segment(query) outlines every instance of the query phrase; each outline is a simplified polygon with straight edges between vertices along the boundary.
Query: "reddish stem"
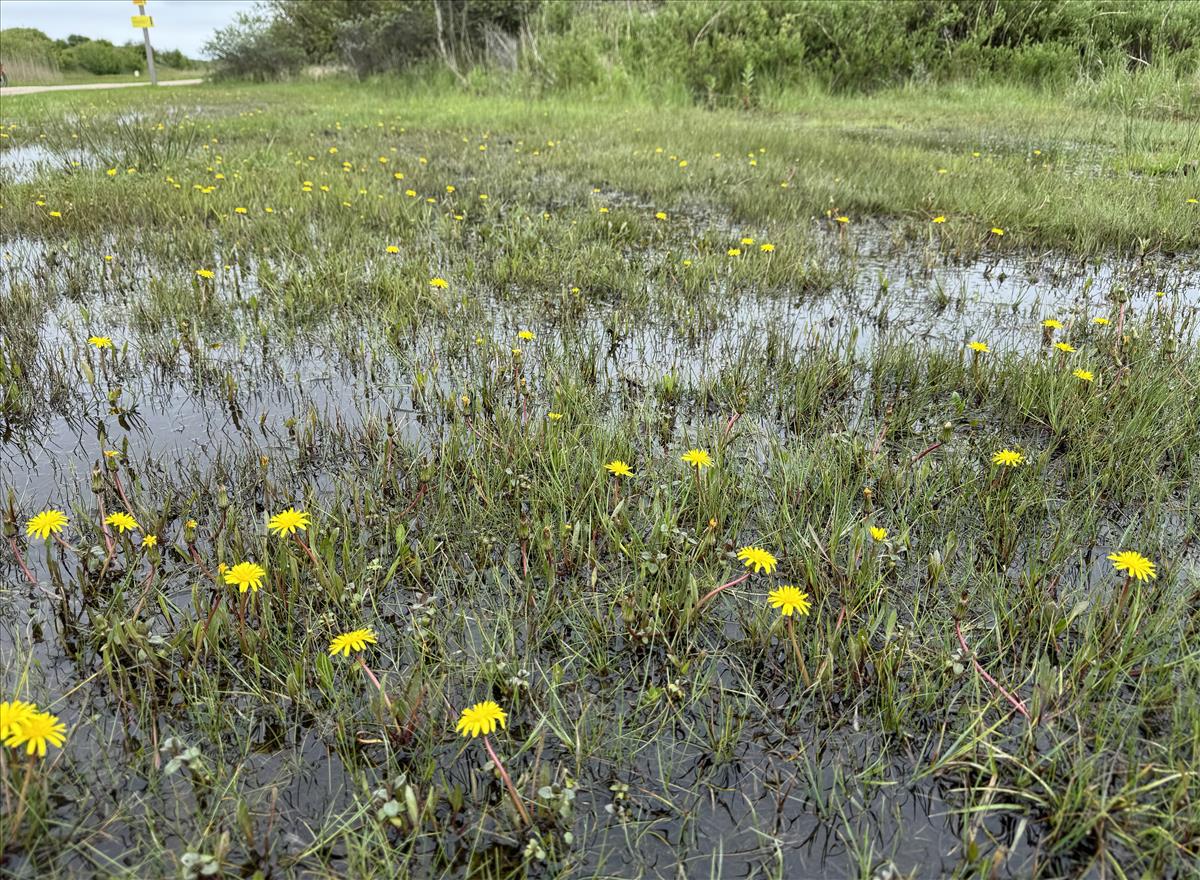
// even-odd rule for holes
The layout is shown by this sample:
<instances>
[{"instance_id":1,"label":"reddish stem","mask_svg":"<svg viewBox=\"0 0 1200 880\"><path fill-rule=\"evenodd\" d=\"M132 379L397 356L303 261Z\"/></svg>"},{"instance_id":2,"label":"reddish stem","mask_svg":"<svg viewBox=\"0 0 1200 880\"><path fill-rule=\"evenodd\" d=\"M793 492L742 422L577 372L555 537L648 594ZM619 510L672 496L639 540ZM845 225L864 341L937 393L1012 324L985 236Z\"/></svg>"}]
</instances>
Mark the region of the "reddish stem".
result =
<instances>
[{"instance_id":1,"label":"reddish stem","mask_svg":"<svg viewBox=\"0 0 1200 880\"><path fill-rule=\"evenodd\" d=\"M483 741L487 751L507 787L510 798L527 827L532 825L531 819L525 809L510 777L492 746L486 734Z\"/></svg>"},{"instance_id":2,"label":"reddish stem","mask_svg":"<svg viewBox=\"0 0 1200 880\"><path fill-rule=\"evenodd\" d=\"M726 589L737 585L745 581L750 576L750 572L748 571L738 577L723 584L713 589L699 600L696 605L694 610L698 610L708 601Z\"/></svg>"},{"instance_id":3,"label":"reddish stem","mask_svg":"<svg viewBox=\"0 0 1200 880\"><path fill-rule=\"evenodd\" d=\"M20 551L15 538L10 538L9 542L13 553L18 562L21 569L29 581L34 587L38 587L38 582L28 568Z\"/></svg>"},{"instance_id":4,"label":"reddish stem","mask_svg":"<svg viewBox=\"0 0 1200 880\"><path fill-rule=\"evenodd\" d=\"M961 621L956 621L956 633L963 651L970 656L974 666L981 676L1002 694L1018 712L1022 714L1027 720L1031 720L1029 713L1023 702L1011 694L1004 688L990 675L983 668L965 641L961 629Z\"/></svg>"}]
</instances>

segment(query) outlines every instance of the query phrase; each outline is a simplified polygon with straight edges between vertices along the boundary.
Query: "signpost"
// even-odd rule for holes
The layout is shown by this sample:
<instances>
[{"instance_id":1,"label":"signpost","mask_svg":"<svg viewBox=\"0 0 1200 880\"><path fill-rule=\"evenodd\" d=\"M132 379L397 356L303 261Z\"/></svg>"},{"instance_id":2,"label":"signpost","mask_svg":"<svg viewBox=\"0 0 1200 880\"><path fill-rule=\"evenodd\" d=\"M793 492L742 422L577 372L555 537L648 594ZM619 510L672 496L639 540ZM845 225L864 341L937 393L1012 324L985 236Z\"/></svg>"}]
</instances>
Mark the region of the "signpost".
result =
<instances>
[{"instance_id":1,"label":"signpost","mask_svg":"<svg viewBox=\"0 0 1200 880\"><path fill-rule=\"evenodd\" d=\"M133 0L134 5L138 7L139 14L131 17L131 22L133 27L142 29L144 40L149 75L152 85L157 85L157 79L149 33L149 28L153 27L153 18L145 13L145 0Z\"/></svg>"}]
</instances>

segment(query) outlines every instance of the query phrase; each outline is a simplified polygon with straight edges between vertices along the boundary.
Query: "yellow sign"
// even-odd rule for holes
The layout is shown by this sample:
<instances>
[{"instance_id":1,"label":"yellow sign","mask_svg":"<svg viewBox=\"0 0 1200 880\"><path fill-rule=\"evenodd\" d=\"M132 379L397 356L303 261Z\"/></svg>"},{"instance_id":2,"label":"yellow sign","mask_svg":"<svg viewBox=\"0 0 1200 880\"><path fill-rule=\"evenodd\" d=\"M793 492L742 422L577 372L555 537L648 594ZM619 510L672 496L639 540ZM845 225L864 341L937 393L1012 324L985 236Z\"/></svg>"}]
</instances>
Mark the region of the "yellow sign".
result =
<instances>
[{"instance_id":1,"label":"yellow sign","mask_svg":"<svg viewBox=\"0 0 1200 880\"><path fill-rule=\"evenodd\" d=\"M134 28L148 28L153 27L153 20L152 16L146 15L136 15L131 17L131 21Z\"/></svg>"}]
</instances>

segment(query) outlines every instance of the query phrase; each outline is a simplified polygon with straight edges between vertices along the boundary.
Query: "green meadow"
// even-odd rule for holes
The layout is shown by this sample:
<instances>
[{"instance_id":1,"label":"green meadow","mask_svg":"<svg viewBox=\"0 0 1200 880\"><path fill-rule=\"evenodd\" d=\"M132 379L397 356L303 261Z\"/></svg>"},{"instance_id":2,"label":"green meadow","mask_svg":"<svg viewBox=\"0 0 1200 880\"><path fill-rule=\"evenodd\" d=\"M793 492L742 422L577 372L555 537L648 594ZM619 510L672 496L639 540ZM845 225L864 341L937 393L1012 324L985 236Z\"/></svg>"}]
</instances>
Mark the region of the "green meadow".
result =
<instances>
[{"instance_id":1,"label":"green meadow","mask_svg":"<svg viewBox=\"0 0 1200 880\"><path fill-rule=\"evenodd\" d=\"M0 112L0 700L0 869L9 877L525 877L1182 878L1195 876L1200 840L1200 121L1177 107L1008 85L907 86L860 95L786 91L750 111L646 100L486 93L390 79L7 97Z\"/></svg>"}]
</instances>

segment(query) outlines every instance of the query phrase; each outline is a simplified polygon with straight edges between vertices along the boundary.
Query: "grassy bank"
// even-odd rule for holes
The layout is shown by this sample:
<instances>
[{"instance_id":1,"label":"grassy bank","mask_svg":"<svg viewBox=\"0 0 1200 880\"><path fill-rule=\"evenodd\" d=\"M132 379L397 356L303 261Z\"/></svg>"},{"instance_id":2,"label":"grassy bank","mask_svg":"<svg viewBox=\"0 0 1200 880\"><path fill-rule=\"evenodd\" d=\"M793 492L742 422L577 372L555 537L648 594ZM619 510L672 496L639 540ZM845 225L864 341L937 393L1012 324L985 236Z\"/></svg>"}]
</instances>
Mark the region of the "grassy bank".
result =
<instances>
[{"instance_id":1,"label":"grassy bank","mask_svg":"<svg viewBox=\"0 0 1200 880\"><path fill-rule=\"evenodd\" d=\"M911 90L858 98L791 97L760 113L468 96L379 82L24 97L4 103L0 357L6 522L0 617L4 699L34 700L66 723L65 742L41 760L4 748L4 868L19 876L625 876L918 877L1186 876L1200 852L1197 564L1200 457L1196 176L1182 174L1197 141L1196 123L1010 89ZM490 699L508 715L487 746L454 732L461 709ZM27 535L26 522L46 508L68 517L58 539ZM377 640L331 658L330 640L361 626ZM308 514L294 535L267 528L287 508ZM1154 563L1139 579L1113 565L1132 551ZM791 616L767 600L789 585L804 596ZM264 570L252 590L228 583L247 561Z\"/></svg>"}]
</instances>

